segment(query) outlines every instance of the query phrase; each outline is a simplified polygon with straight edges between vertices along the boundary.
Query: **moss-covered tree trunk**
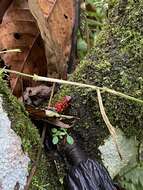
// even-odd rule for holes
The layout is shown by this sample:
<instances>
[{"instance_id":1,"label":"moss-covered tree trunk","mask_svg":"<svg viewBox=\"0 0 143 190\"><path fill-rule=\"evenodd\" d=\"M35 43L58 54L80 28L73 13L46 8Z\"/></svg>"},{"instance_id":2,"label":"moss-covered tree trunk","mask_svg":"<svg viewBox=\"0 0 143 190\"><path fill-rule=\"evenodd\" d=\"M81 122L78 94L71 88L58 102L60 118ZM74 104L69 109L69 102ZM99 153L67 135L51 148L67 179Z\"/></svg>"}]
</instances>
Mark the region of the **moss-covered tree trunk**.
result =
<instances>
[{"instance_id":1,"label":"moss-covered tree trunk","mask_svg":"<svg viewBox=\"0 0 143 190\"><path fill-rule=\"evenodd\" d=\"M103 30L98 36L94 47L87 56L80 64L70 79L73 81L95 85L102 87L104 86L124 93L143 100L143 1L125 0L113 0L109 2L108 19ZM112 176L120 175L119 173L125 168L130 170L129 162L133 166L140 162L141 162L141 144L143 140L143 105L138 104L135 102L125 99L103 92L102 95L104 107L111 123L116 129L118 142L123 159L121 161L114 146L111 139L108 139L109 133L100 113L96 91L88 89L79 88L72 86L63 86L58 99L65 95L69 95L72 96L72 105L70 111L70 115L76 115L81 118L75 125L72 132L85 151L92 157L102 161L109 171ZM124 182L127 189L135 188L139 189L138 183L142 183L138 176L137 181L135 181L133 176L137 175L140 176L141 172L130 171L134 172L126 176ZM137 185L128 184L130 180ZM121 180L123 178L117 177Z\"/></svg>"},{"instance_id":2,"label":"moss-covered tree trunk","mask_svg":"<svg viewBox=\"0 0 143 190\"><path fill-rule=\"evenodd\" d=\"M40 147L40 136L38 131L34 125L31 122L24 108L16 99L11 93L6 84L0 77L0 189L3 190L8 190L6 189L12 190L19 189L24 190L24 186L26 185L31 169L37 158L37 154ZM55 189L60 189L60 185L59 180L55 167L53 158L49 158L43 150L41 158L37 168L37 171L33 178L32 183L29 189L33 190L46 189L51 190Z\"/></svg>"},{"instance_id":3,"label":"moss-covered tree trunk","mask_svg":"<svg viewBox=\"0 0 143 190\"><path fill-rule=\"evenodd\" d=\"M134 102L103 92L102 96L105 109L111 123L116 128L118 145L119 145L123 160L120 159L115 146L100 113L96 92L89 89L83 89L75 87L63 86L58 98L60 98L65 95L69 95L72 96L72 103L70 111L70 115L76 115L81 118L75 125L72 131L73 134L82 147L91 157L103 162L113 177L117 176L118 180L124 184L127 190L135 189L139 190L143 189L142 181L143 175L142 170L142 146L143 132L142 128L143 122L143 106ZM109 3L108 19L103 30L97 38L95 46L85 59L80 64L72 76L71 80L79 82L91 84L99 86L104 86L133 96L142 100L143 94L143 1L125 0L111 0ZM35 161L40 142L38 131L34 128L28 119L23 108L9 92L4 82L0 79L0 93L2 97L2 102L3 108L6 112L11 122L12 129L21 137L24 152L28 152L29 157L31 161ZM55 167L53 164L54 160L48 153L47 157L43 154L37 173L34 177L31 189L62 189L58 181L62 181L57 171L60 166Z\"/></svg>"}]
</instances>

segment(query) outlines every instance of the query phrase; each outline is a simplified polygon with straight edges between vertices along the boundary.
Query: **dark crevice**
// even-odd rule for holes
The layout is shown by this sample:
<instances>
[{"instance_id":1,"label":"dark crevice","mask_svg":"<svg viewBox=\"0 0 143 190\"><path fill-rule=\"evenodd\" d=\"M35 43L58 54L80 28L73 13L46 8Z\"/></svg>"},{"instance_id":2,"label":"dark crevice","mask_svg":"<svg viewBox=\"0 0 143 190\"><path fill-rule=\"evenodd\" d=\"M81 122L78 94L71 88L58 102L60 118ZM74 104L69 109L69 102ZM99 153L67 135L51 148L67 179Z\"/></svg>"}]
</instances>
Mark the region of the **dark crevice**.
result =
<instances>
[{"instance_id":1,"label":"dark crevice","mask_svg":"<svg viewBox=\"0 0 143 190\"><path fill-rule=\"evenodd\" d=\"M21 38L21 34L17 32L13 34L14 38L18 40Z\"/></svg>"},{"instance_id":2,"label":"dark crevice","mask_svg":"<svg viewBox=\"0 0 143 190\"><path fill-rule=\"evenodd\" d=\"M67 19L68 19L68 16L64 14L64 18Z\"/></svg>"}]
</instances>

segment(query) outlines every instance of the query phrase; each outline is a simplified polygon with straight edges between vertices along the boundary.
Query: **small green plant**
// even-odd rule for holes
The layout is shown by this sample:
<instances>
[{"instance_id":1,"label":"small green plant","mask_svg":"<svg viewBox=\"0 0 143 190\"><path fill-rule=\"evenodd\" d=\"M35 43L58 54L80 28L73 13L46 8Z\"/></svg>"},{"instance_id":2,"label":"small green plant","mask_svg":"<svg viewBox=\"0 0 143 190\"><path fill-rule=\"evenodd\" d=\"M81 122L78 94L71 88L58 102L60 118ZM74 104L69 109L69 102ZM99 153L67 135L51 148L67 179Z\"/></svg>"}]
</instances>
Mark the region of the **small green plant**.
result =
<instances>
[{"instance_id":1,"label":"small green plant","mask_svg":"<svg viewBox=\"0 0 143 190\"><path fill-rule=\"evenodd\" d=\"M62 140L65 136L66 138L66 140L68 144L73 144L74 142L73 138L68 134L67 129L63 128L60 128L59 130L55 128L53 128L52 131L52 135L53 139L52 140L53 144L58 144L60 140Z\"/></svg>"}]
</instances>

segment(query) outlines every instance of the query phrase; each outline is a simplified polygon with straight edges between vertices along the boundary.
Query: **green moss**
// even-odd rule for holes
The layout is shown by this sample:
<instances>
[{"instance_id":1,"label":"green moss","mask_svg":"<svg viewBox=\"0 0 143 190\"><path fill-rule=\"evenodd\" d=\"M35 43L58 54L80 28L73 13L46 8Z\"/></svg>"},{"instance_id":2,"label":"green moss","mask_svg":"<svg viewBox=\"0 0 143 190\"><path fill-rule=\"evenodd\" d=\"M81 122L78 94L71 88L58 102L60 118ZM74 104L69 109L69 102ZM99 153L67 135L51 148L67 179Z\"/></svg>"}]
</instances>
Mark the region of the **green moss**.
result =
<instances>
[{"instance_id":1,"label":"green moss","mask_svg":"<svg viewBox=\"0 0 143 190\"><path fill-rule=\"evenodd\" d=\"M56 163L56 159L54 159L54 154L52 158L49 154L45 154L43 151L42 155L41 160L39 163L37 172L33 179L31 188L29 189L32 190L50 190L61 190L63 189L61 184L60 183L60 177L56 166L57 165L52 163L54 162Z\"/></svg>"},{"instance_id":2,"label":"green moss","mask_svg":"<svg viewBox=\"0 0 143 190\"><path fill-rule=\"evenodd\" d=\"M104 86L122 92L140 99L142 99L143 95L142 75L143 69L143 24L143 1L136 2L132 0L128 1L110 1L109 6L108 20L103 30L97 38L95 46L81 63L73 74L70 80L100 86ZM70 115L76 115L82 119L75 124L74 133L78 138L81 145L91 156L95 157L99 153L97 149L99 145L106 136L108 132L101 116L99 109L96 92L88 89L83 89L75 87L68 87L66 86L59 96L70 95L73 97L71 111ZM113 126L121 128L127 136L136 136L140 142L143 136L142 124L143 122L143 106L128 100L111 95L112 94L102 93L103 102L108 116Z\"/></svg>"},{"instance_id":3,"label":"green moss","mask_svg":"<svg viewBox=\"0 0 143 190\"><path fill-rule=\"evenodd\" d=\"M39 146L40 138L37 129L34 127L29 119L27 119L28 115L25 111L24 107L20 104L17 100L10 92L5 82L0 78L0 93L3 97L4 103L4 108L8 114L10 118L12 123L12 127L15 131L21 138L22 140L22 144L24 151L30 153L33 148L37 149Z\"/></svg>"},{"instance_id":4,"label":"green moss","mask_svg":"<svg viewBox=\"0 0 143 190\"><path fill-rule=\"evenodd\" d=\"M37 153L40 146L40 136L37 129L31 122L22 104L18 102L18 101L11 93L8 87L7 86L6 82L3 81L1 77L0 78L0 95L2 95L4 101L3 103L5 111L7 112L10 119L12 123L12 127L16 134L20 136L22 141L22 145L24 152L28 152L28 154L32 162L35 162L37 157ZM48 190L53 190L53 189L57 190L61 190L63 188L62 187L59 182L59 177L57 173L55 168L55 164L53 158L54 157L50 158L51 154L46 155L44 151L45 150L43 150L41 159L38 165L38 166L36 174L33 179L32 184L30 189L33 190L40 190L38 189L44 190L48 188ZM31 165L29 165L29 172L31 168Z\"/></svg>"},{"instance_id":5,"label":"green moss","mask_svg":"<svg viewBox=\"0 0 143 190\"><path fill-rule=\"evenodd\" d=\"M142 99L143 95L143 53L143 0L136 2L132 0L127 1L119 0L112 0L109 4L108 20L103 30L96 39L96 43L94 48L80 64L70 79L71 80L99 86L105 86L122 92L140 99ZM98 104L96 92L90 89L82 89L78 87L68 86L63 86L58 96L56 96L56 100L61 98L66 95L72 95L72 101L71 108L69 114L80 117L81 119L77 121L72 131L73 135L77 138L80 145L91 157L100 159L100 152L98 151L98 147L109 133L102 119ZM128 136L136 136L140 142L142 141L143 133L142 127L143 119L143 107L137 103L117 97L107 93L102 93L103 102L108 116L113 126L118 127ZM53 171L53 161L50 162L45 159L45 161L41 162L41 168L37 174L39 177L35 177L35 182L38 181L38 186L43 186L44 182L41 183L40 176L49 176L46 183L52 185L48 188L55 189L58 187L54 187L54 182L56 176L56 180L58 180L58 176ZM23 126L27 125L27 118L25 113L19 121L20 114L19 113L15 120L13 117L13 123L15 123L17 132L25 137L29 135L24 141L25 149L30 150L33 143L37 146L36 143L38 142L37 138L30 139L31 135L26 133L26 129L30 130L31 124L26 128ZM10 111L13 112L13 106L17 111L17 113L22 111L23 107L19 104L17 102L10 94L5 92L5 90L0 89L0 90L9 101L9 106L12 105ZM52 163L50 169L49 165L47 169L47 163ZM0 83L2 89L4 83ZM20 124L24 122L24 125ZM15 105L15 100L16 102L16 108ZM24 136L22 132L24 132ZM12 112L11 117L12 119Z\"/></svg>"},{"instance_id":6,"label":"green moss","mask_svg":"<svg viewBox=\"0 0 143 190\"><path fill-rule=\"evenodd\" d=\"M117 0L115 1L110 1L109 6L109 17L104 29L97 38L95 46L81 63L73 74L70 80L94 85L103 87L104 86L124 93L143 100L143 10L143 0L136 2L132 0L127 1L121 0ZM104 141L104 139L108 137L109 132L101 116L98 104L97 96L95 91L88 89L83 89L72 86L72 87L63 86L64 91L59 94L59 96L69 95L72 96L72 103L69 115L75 115L81 119L76 122L72 132L77 139L80 145L88 154L91 158L95 158L101 161L101 157L98 148ZM143 125L143 106L131 101L111 95L107 93L102 93L103 103L108 117L113 126L121 129L128 138L132 136L142 142L143 136L142 123ZM133 186L135 190L142 189L142 186L135 182L128 176L124 175L122 179L117 179L130 190ZM140 175L137 169L137 172L133 171L131 172L132 176Z\"/></svg>"}]
</instances>

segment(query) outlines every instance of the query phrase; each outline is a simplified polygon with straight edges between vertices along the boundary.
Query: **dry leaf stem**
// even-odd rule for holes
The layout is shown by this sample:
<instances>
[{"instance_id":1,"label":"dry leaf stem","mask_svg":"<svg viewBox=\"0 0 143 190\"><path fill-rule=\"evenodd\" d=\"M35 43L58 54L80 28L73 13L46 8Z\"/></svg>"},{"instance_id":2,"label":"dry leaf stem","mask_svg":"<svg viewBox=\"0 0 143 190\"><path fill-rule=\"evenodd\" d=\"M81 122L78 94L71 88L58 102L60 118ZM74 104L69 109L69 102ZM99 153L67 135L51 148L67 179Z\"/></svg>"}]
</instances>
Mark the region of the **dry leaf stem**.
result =
<instances>
[{"instance_id":1,"label":"dry leaf stem","mask_svg":"<svg viewBox=\"0 0 143 190\"><path fill-rule=\"evenodd\" d=\"M40 81L51 82L55 83L71 85L76 86L83 88L90 88L94 90L98 90L98 89L104 92L107 92L111 94L115 95L119 97L123 97L122 98L130 100L140 104L143 104L143 100L138 99L134 97L128 95L114 90L112 89L110 89L106 87L100 87L93 85L86 84L75 82L69 81L58 79L45 77L36 75L32 75L24 73L19 72L17 71L5 69L1 69L1 72L7 72L19 75L24 77L28 77L31 78L36 81Z\"/></svg>"},{"instance_id":2,"label":"dry leaf stem","mask_svg":"<svg viewBox=\"0 0 143 190\"><path fill-rule=\"evenodd\" d=\"M52 89L49 101L48 105L48 109L51 105L52 99L54 94L55 88L55 84L57 83L53 83Z\"/></svg>"},{"instance_id":3,"label":"dry leaf stem","mask_svg":"<svg viewBox=\"0 0 143 190\"><path fill-rule=\"evenodd\" d=\"M117 142L116 135L117 137L115 129L110 122L108 116L106 114L103 103L101 93L99 89L97 90L97 94L99 105L100 111L103 119L111 135L113 139L113 141L115 145L120 158L122 161L122 156Z\"/></svg>"},{"instance_id":4,"label":"dry leaf stem","mask_svg":"<svg viewBox=\"0 0 143 190\"><path fill-rule=\"evenodd\" d=\"M29 190L29 188L31 184L34 174L35 175L41 156L42 148L44 142L46 131L47 124L45 124L43 128L42 134L40 147L38 151L36 160L30 172L30 174L28 178L27 183L25 187L25 190Z\"/></svg>"},{"instance_id":5,"label":"dry leaf stem","mask_svg":"<svg viewBox=\"0 0 143 190\"><path fill-rule=\"evenodd\" d=\"M18 52L16 53L21 53L21 50L19 49L10 49L8 50L0 51L0 54L9 53Z\"/></svg>"}]
</instances>

